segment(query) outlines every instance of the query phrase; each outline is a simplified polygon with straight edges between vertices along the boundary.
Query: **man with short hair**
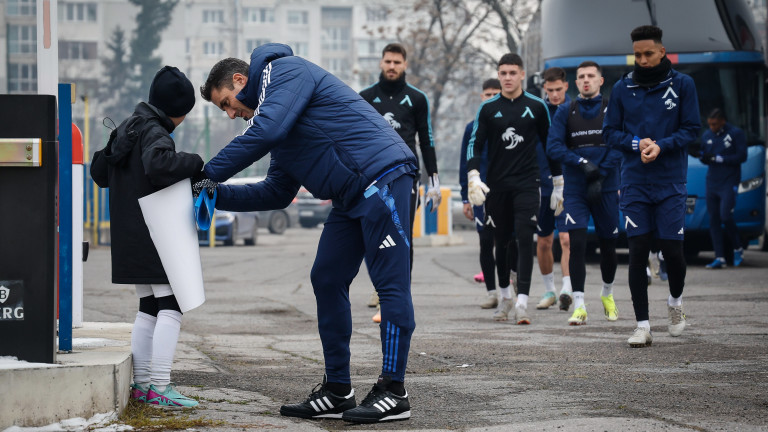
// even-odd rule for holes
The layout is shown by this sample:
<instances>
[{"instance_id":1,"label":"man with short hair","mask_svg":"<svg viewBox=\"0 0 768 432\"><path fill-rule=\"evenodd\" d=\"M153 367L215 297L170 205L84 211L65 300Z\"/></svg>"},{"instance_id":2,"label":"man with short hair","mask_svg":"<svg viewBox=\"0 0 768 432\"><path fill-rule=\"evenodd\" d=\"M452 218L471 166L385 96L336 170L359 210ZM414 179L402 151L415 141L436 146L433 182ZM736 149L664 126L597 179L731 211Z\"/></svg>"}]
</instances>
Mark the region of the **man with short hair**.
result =
<instances>
[{"instance_id":1,"label":"man with short hair","mask_svg":"<svg viewBox=\"0 0 768 432\"><path fill-rule=\"evenodd\" d=\"M738 267L742 262L743 249L737 227L733 215L739 184L741 180L741 164L747 160L747 151L746 136L742 130L728 123L724 112L717 107L708 115L707 122L709 127L702 136L701 162L708 165L706 180L706 198L710 230L715 256L714 261L706 265L706 269L720 269L726 267L723 240L723 225L733 248L733 267Z\"/></svg>"},{"instance_id":2,"label":"man with short hair","mask_svg":"<svg viewBox=\"0 0 768 432\"><path fill-rule=\"evenodd\" d=\"M486 203L486 224L494 226L494 236L497 247L496 264L501 267L497 274L502 275L509 273L506 257L500 256L498 245L508 245L516 235L517 240L518 262L517 284L518 292L517 300L513 305L512 291L502 278L499 282L501 294L501 300L494 315L496 321L508 320L509 311L514 307L516 324L531 324L527 309L533 262L533 237L536 227L540 199L539 192L540 175L538 167L536 150L537 142L545 143L550 123L548 110L543 100L524 91L521 86L525 73L520 55L509 53L500 58L497 71L502 89L501 93L483 103L477 112L472 135L467 148L468 197L471 204L478 206ZM488 162L487 185L480 178L479 169L482 153L487 143L488 149ZM562 175L559 164L551 163L550 167L553 175Z\"/></svg>"},{"instance_id":3,"label":"man with short hair","mask_svg":"<svg viewBox=\"0 0 768 432\"><path fill-rule=\"evenodd\" d=\"M696 90L692 78L673 69L662 42L662 30L657 26L646 25L635 28L631 33L635 60L635 69L614 84L604 122L603 138L613 148L622 151L620 207L623 213L629 246L629 283L637 325L628 342L631 347L644 347L652 344L648 307L648 286L646 268L652 240L656 238L667 264L670 293L668 301L669 334L674 337L679 336L685 327L682 300L686 271L683 247L687 189L687 147L698 135L701 126Z\"/></svg>"},{"instance_id":4,"label":"man with short hair","mask_svg":"<svg viewBox=\"0 0 768 432\"><path fill-rule=\"evenodd\" d=\"M558 303L555 288L553 267L554 261L552 249L553 245L554 230L557 226L562 253L561 258L562 287L560 294L560 309L567 312L572 302L572 289L569 268L570 244L568 232L562 229L563 220L563 177L553 177L550 172L547 157L544 146L540 144L537 148L537 160L539 165L541 182L541 201L538 215L537 234L537 259L546 291L537 305L537 309L546 309ZM545 101L552 119L560 105L570 103L570 99L566 93L569 87L565 70L559 67L553 67L545 70L541 76L543 82L542 86L545 92Z\"/></svg>"},{"instance_id":5,"label":"man with short hair","mask_svg":"<svg viewBox=\"0 0 768 432\"><path fill-rule=\"evenodd\" d=\"M407 57L406 49L399 43L391 43L384 47L380 64L381 72L379 82L361 91L360 95L378 111L405 142L414 154L418 156L416 148L416 138L417 134L423 163L427 172L428 180L425 196L425 208L435 212L441 201L440 187L435 149L433 138L429 101L426 94L406 81ZM414 181L411 203L410 233L412 238L414 217L419 204L419 171ZM369 306L374 307L378 306L378 298L375 291L369 301ZM373 318L374 323L380 321L380 311ZM413 266L413 250L411 245L411 266Z\"/></svg>"},{"instance_id":6,"label":"man with short hair","mask_svg":"<svg viewBox=\"0 0 768 432\"><path fill-rule=\"evenodd\" d=\"M487 296L479 307L486 309L491 309L498 306L498 298L494 272L496 268L494 256L494 250L493 227L485 225L484 211L483 206L472 206L469 202L467 195L467 172L466 168L467 160L466 155L467 149L474 125L474 121L470 121L467 125L462 140L460 155L459 175L460 191L463 203L463 214L468 219L474 221L480 239L480 261L483 279L487 290ZM483 102L496 96L501 90L500 80L494 78L483 81L481 98ZM481 163L479 169L481 180L485 181L487 170L487 147L481 156ZM509 277L509 273L499 275L500 279Z\"/></svg>"},{"instance_id":7,"label":"man with short hair","mask_svg":"<svg viewBox=\"0 0 768 432\"><path fill-rule=\"evenodd\" d=\"M587 228L591 214L599 241L602 282L601 300L606 319L613 322L619 318L612 291L617 264L616 241L618 234L618 197L620 153L605 144L602 137L602 126L607 103L600 94L603 79L600 66L592 61L584 61L576 68L576 84L580 93L575 101L561 105L555 115L549 132L547 152L552 158L562 163L565 181L564 202L564 223L557 228L567 231L570 236L572 251L570 267L573 286L574 312L567 322L571 325L582 325L588 323L585 299Z\"/></svg>"},{"instance_id":8,"label":"man with short hair","mask_svg":"<svg viewBox=\"0 0 768 432\"><path fill-rule=\"evenodd\" d=\"M308 418L338 418L355 423L369 423L410 418L410 406L404 379L411 337L415 324L410 288L409 235L404 223L410 218L410 196L417 160L408 147L379 114L353 90L322 68L293 54L288 45L266 44L253 50L250 66L242 60L231 58L220 61L212 69L201 91L203 98L212 102L232 118L240 117L248 121L248 128L207 163L193 185L195 191L216 186L270 153L271 159L266 179L253 185L218 185L216 207L223 210L246 211L272 210L288 206L302 185L317 198L333 200L333 208L324 226L310 277L317 303L318 326L325 363L323 382L304 402L281 406L280 413L285 416ZM352 329L349 289L363 259L383 305L380 332L382 351L382 370L377 382L360 405L356 405L350 378L350 340Z\"/></svg>"}]
</instances>

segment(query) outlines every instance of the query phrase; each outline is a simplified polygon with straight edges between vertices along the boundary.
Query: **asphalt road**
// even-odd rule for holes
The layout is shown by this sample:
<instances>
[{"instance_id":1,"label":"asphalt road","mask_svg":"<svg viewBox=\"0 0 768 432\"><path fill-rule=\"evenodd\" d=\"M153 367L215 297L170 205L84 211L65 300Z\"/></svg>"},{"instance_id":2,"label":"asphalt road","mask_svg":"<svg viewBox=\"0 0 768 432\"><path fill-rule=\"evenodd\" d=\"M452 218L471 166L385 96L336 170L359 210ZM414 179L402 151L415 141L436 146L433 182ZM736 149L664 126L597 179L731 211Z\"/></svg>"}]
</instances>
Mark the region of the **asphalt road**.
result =
<instances>
[{"instance_id":1,"label":"asphalt road","mask_svg":"<svg viewBox=\"0 0 768 432\"><path fill-rule=\"evenodd\" d=\"M599 297L599 268L597 262L588 264L586 297L590 323L575 328L567 325L569 314L555 309L540 311L534 309L544 288L535 265L529 312L532 326L493 322L492 312L478 307L485 288L471 279L479 270L476 233L461 230L465 245L416 248L412 290L418 326L413 336L406 380L412 407L411 420L377 425L351 425L334 420L310 421L282 418L278 406L303 400L323 376L323 359L316 323L316 308L309 275L321 229L293 229L280 236L263 232L256 247L237 246L201 249L208 301L201 307L185 315L172 379L186 392L201 398L202 405L190 415L223 420L225 424L203 430L330 430L345 429L432 430L697 430L768 430L768 253L746 250L744 267L714 271L702 268L713 256L707 252L689 264L683 303L689 324L680 338L671 338L666 331L667 284L655 278L649 289L654 346L635 350L626 344L635 324L627 283L626 254L621 255L614 292L620 312L618 322L605 321ZM110 284L109 247L93 248L85 268L85 321L132 322L139 305L132 286ZM352 338L352 380L360 402L380 372L381 352L378 327L369 320L375 310L365 306L372 288L363 265L351 289L354 330Z\"/></svg>"}]
</instances>

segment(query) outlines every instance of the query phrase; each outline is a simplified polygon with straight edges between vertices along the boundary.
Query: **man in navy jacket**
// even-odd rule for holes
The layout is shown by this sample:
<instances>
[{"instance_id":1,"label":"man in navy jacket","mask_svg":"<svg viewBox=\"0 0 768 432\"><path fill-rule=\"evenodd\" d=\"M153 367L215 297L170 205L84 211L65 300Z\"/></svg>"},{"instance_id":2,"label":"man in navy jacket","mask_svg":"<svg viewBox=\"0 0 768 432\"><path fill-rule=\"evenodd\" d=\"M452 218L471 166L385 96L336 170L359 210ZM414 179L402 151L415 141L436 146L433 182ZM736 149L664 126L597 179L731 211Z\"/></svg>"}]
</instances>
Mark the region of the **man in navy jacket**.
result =
<instances>
[{"instance_id":1,"label":"man in navy jacket","mask_svg":"<svg viewBox=\"0 0 768 432\"><path fill-rule=\"evenodd\" d=\"M606 105L599 91L604 81L600 66L592 61L584 61L576 68L576 83L580 94L575 101L563 105L556 112L548 135L547 152L550 157L562 163L565 181L564 200L564 222L557 228L568 232L573 253L569 262L574 296L574 313L568 321L570 325L582 325L588 323L585 299L587 228L591 214L599 241L602 283L601 299L606 319L614 322L618 317L612 290L617 265L616 242L618 235L618 196L620 153L606 145L602 137L602 127Z\"/></svg>"},{"instance_id":2,"label":"man in navy jacket","mask_svg":"<svg viewBox=\"0 0 768 432\"><path fill-rule=\"evenodd\" d=\"M318 198L332 200L334 206L324 226L311 275L317 306L319 331L325 359L325 376L321 385L305 402L281 406L281 415L306 418L340 418L352 422L367 423L410 418L410 405L403 383L411 337L415 324L410 288L409 236L408 231L410 192L417 167L415 156L388 123L353 90L322 68L293 54L288 45L266 44L253 51L250 66L242 60L231 58L220 61L213 67L201 92L204 98L215 104L232 118L241 117L248 121L248 127L206 164L193 187L196 192L224 181L269 153L271 160L266 179L256 184L233 186L218 185L217 208L236 211L253 211L284 208L292 201L301 185ZM363 260L381 300L382 321L380 325L383 359L381 376L361 405L356 405L350 379L350 340L352 329L349 288Z\"/></svg>"},{"instance_id":3,"label":"man in navy jacket","mask_svg":"<svg viewBox=\"0 0 768 432\"><path fill-rule=\"evenodd\" d=\"M734 267L741 265L743 251L740 239L733 215L738 187L741 177L741 165L747 158L746 136L742 130L728 123L725 115L721 109L715 109L710 114L707 120L709 127L702 136L702 151L700 160L709 166L706 178L706 195L707 209L709 213L710 231L715 252L715 260L705 267L709 269L719 269L725 267L722 225L725 225L726 232L734 249Z\"/></svg>"},{"instance_id":4,"label":"man in navy jacket","mask_svg":"<svg viewBox=\"0 0 768 432\"><path fill-rule=\"evenodd\" d=\"M620 208L623 212L630 250L629 282L637 326L628 342L631 347L644 347L652 344L648 312L648 302L646 266L653 237L657 239L668 266L670 294L668 300L669 332L671 336L680 336L685 326L685 319L682 309L682 294L685 281L686 265L683 255L687 168L687 146L699 135L700 123L697 93L692 78L674 70L662 44L662 30L655 26L640 26L631 32L636 67L614 85L604 121L603 136L606 143L623 153Z\"/></svg>"}]
</instances>

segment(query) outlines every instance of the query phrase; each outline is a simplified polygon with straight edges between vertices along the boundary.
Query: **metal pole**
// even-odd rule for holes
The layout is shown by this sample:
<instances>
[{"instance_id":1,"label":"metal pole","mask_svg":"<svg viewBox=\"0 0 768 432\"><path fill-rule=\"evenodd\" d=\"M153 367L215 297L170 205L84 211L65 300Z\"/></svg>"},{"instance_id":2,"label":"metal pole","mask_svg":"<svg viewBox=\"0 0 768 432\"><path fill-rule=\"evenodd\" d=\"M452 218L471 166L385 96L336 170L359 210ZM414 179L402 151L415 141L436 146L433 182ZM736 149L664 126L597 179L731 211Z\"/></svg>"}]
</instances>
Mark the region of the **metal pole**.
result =
<instances>
[{"instance_id":1,"label":"metal pole","mask_svg":"<svg viewBox=\"0 0 768 432\"><path fill-rule=\"evenodd\" d=\"M59 195L58 199L59 207L59 236L60 240L59 251L59 351L70 352L72 348L72 261L73 254L72 245L72 140L72 84L58 84L59 94L58 102L59 116Z\"/></svg>"}]
</instances>

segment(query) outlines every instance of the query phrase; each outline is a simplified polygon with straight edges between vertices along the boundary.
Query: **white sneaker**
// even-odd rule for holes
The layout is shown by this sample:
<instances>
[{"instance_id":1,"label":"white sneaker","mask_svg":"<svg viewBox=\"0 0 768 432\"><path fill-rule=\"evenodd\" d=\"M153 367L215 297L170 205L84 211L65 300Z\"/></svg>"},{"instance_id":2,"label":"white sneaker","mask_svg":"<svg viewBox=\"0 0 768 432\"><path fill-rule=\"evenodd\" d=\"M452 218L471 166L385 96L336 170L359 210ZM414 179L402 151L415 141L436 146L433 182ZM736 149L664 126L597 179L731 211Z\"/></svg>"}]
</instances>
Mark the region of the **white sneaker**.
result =
<instances>
[{"instance_id":1,"label":"white sneaker","mask_svg":"<svg viewBox=\"0 0 768 432\"><path fill-rule=\"evenodd\" d=\"M669 318L668 331L671 337L677 337L681 335L686 325L685 315L683 312L682 304L681 306L668 306L668 316Z\"/></svg>"},{"instance_id":2,"label":"white sneaker","mask_svg":"<svg viewBox=\"0 0 768 432\"><path fill-rule=\"evenodd\" d=\"M376 308L379 304L379 299L377 291L374 290L368 301L367 306L371 308Z\"/></svg>"},{"instance_id":3,"label":"white sneaker","mask_svg":"<svg viewBox=\"0 0 768 432\"><path fill-rule=\"evenodd\" d=\"M498 297L495 291L495 290L492 292L488 292L487 296L479 306L483 309L492 309L497 307L498 305Z\"/></svg>"},{"instance_id":4,"label":"white sneaker","mask_svg":"<svg viewBox=\"0 0 768 432\"><path fill-rule=\"evenodd\" d=\"M629 345L634 348L649 346L652 344L652 335L650 331L642 327L639 327L635 329L633 334L628 340Z\"/></svg>"},{"instance_id":5,"label":"white sneaker","mask_svg":"<svg viewBox=\"0 0 768 432\"><path fill-rule=\"evenodd\" d=\"M515 317L517 325L527 325L532 323L527 313L527 307L520 305L515 305Z\"/></svg>"},{"instance_id":6,"label":"white sneaker","mask_svg":"<svg viewBox=\"0 0 768 432\"><path fill-rule=\"evenodd\" d=\"M498 307L493 316L493 319L497 321L507 321L509 312L513 308L515 300L510 298L502 298L498 305Z\"/></svg>"},{"instance_id":7,"label":"white sneaker","mask_svg":"<svg viewBox=\"0 0 768 432\"><path fill-rule=\"evenodd\" d=\"M536 307L538 309L547 309L551 306L557 304L557 298L554 292L549 292L549 291L544 294L539 302Z\"/></svg>"}]
</instances>

